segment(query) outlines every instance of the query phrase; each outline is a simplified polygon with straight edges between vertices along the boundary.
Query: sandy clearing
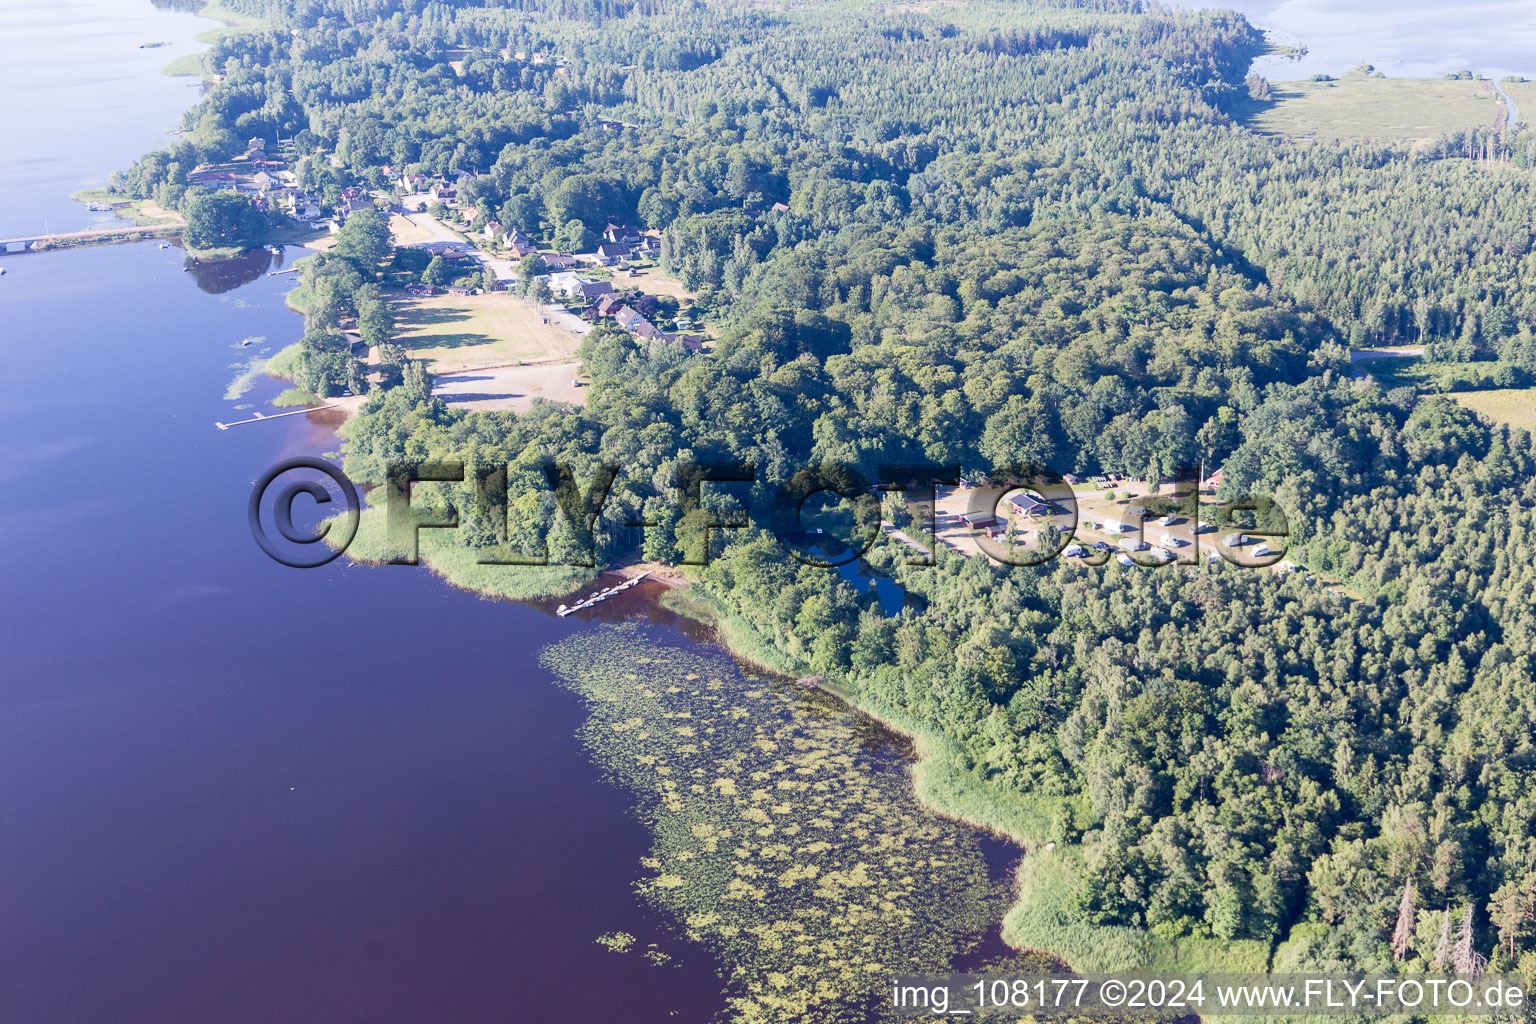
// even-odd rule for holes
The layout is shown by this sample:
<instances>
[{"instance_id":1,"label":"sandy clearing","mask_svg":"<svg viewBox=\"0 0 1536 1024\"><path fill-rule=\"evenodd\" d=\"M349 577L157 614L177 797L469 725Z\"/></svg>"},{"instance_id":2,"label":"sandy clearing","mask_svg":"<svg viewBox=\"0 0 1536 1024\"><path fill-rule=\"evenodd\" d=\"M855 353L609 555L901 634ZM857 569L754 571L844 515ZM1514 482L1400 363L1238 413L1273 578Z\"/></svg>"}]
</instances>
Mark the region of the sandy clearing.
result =
<instances>
[{"instance_id":1,"label":"sandy clearing","mask_svg":"<svg viewBox=\"0 0 1536 1024\"><path fill-rule=\"evenodd\" d=\"M572 380L579 371L579 361L526 366L500 367L439 376L433 394L451 406L479 411L496 410L527 411L534 399L539 398L585 405L587 388L572 385Z\"/></svg>"}]
</instances>

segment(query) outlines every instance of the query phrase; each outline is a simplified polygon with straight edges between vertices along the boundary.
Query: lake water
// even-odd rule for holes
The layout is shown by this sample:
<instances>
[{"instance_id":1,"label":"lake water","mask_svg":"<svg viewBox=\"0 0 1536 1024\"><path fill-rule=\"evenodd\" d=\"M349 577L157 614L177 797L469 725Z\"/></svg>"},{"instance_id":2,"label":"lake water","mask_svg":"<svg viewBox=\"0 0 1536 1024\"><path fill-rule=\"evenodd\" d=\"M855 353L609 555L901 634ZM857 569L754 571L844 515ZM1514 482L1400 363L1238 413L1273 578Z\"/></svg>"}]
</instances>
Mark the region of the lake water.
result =
<instances>
[{"instance_id":1,"label":"lake water","mask_svg":"<svg viewBox=\"0 0 1536 1024\"><path fill-rule=\"evenodd\" d=\"M526 606L477 600L411 568L286 570L255 548L243 512L253 479L277 458L335 447L327 427L300 416L218 432L213 421L234 418L221 394L250 351L237 346L248 335L285 340L298 326L280 300L288 278L262 278L237 290L210 295L182 270L181 254L143 245L10 258L0 288L8 372L0 382L0 550L7 677L0 703L0 1020L126 1022L561 1019L707 1020L721 1000L711 961L638 902L630 886L650 839L573 739L583 709L537 665L539 646L587 625ZM675 967L604 954L594 937L620 929L671 953ZM642 597L604 605L605 616L647 613ZM245 400L266 403L278 386L263 379Z\"/></svg>"},{"instance_id":2,"label":"lake water","mask_svg":"<svg viewBox=\"0 0 1536 1024\"><path fill-rule=\"evenodd\" d=\"M169 140L165 132L179 128L181 114L193 101L201 84L196 78L172 78L155 72L179 56L203 49L194 36L219 24L183 11L156 6L145 0L6 0L0 7L0 49L5 71L0 77L0 110L6 111L6 143L0 166L0 238L45 231L69 231L115 223L111 214L93 214L67 197L75 190L104 185L111 170L126 166L145 151ZM140 48L154 42L168 45Z\"/></svg>"},{"instance_id":3,"label":"lake water","mask_svg":"<svg viewBox=\"0 0 1536 1024\"><path fill-rule=\"evenodd\" d=\"M1306 79L1317 73L1338 74L1368 61L1389 77L1433 77L1464 68L1496 78L1515 72L1536 79L1536 5L1527 0L1475 0L1466 4L1435 0L1229 0L1219 3L1184 0L1179 7L1224 7L1242 12L1254 26L1268 31L1276 42L1305 45L1310 52L1299 60L1263 56L1255 62L1254 70L1276 81Z\"/></svg>"},{"instance_id":4,"label":"lake water","mask_svg":"<svg viewBox=\"0 0 1536 1024\"><path fill-rule=\"evenodd\" d=\"M538 664L540 649L594 622L454 591L423 569L332 565L304 572L272 563L254 544L244 514L253 481L278 459L338 447L321 413L217 430L213 426L265 410L282 385L260 376L224 397L248 361L296 339L302 322L282 304L293 277L270 277L267 253L192 275L178 250L147 244L6 257L0 284L0 561L0 610L6 663L0 717L0 1021L143 1024L235 1022L708 1021L725 1003L714 959L638 898L632 887L651 842L624 793L602 777L575 736L585 709ZM0 38L13 70L45 41L89 65L8 103L14 144L0 154L0 181L26 202L0 205L11 230L83 225L90 217L63 196L151 146L191 97L184 83L154 73L177 49L137 50L140 41L190 37L207 22L130 1L16 9L18 32ZM685 649L704 641L636 590L601 607L599 619L643 616L666 627L659 642ZM594 939L621 930L671 956L667 966L604 951ZM1007 870L1007 848L987 842L994 871ZM903 770L896 749L879 749L883 771Z\"/></svg>"}]
</instances>

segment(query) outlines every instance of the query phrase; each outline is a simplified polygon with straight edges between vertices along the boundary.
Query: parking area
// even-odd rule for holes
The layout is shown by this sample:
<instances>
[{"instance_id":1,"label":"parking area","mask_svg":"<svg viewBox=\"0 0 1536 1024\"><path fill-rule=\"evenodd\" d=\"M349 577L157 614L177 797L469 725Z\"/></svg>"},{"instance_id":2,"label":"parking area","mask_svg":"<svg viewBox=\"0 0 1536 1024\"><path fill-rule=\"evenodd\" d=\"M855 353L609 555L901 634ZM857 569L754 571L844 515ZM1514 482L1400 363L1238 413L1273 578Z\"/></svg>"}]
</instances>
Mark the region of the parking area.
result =
<instances>
[{"instance_id":1,"label":"parking area","mask_svg":"<svg viewBox=\"0 0 1536 1024\"><path fill-rule=\"evenodd\" d=\"M1186 514L1141 515L1154 498L1189 507L1191 496L1188 490L1149 496L1145 482L1115 481L1104 487L1076 486L1070 489L938 487L933 511L936 542L969 557L987 557L997 564L1002 563L982 546L990 542L992 552L1007 552L1010 547L1025 559L1055 553L1097 564L1110 560L1146 565L1175 563L1189 565L1233 562L1247 567L1273 567L1285 572L1291 564L1276 560L1284 545L1231 527L1219 532L1214 523ZM930 514L927 502L911 502L913 513ZM1214 504L1214 494L1201 493L1202 511Z\"/></svg>"}]
</instances>

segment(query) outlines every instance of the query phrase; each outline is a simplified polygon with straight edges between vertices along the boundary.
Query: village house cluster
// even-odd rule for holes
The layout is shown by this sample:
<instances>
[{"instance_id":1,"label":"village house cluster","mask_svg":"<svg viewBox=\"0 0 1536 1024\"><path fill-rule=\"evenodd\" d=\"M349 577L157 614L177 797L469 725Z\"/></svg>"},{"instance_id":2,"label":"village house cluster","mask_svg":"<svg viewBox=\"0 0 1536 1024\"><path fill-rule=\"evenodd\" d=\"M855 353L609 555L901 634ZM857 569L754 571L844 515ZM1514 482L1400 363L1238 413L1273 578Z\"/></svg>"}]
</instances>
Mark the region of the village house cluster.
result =
<instances>
[{"instance_id":1,"label":"village house cluster","mask_svg":"<svg viewBox=\"0 0 1536 1024\"><path fill-rule=\"evenodd\" d=\"M614 288L612 280L582 274L601 267L614 277L640 275L636 262L658 259L662 250L659 235L619 222L609 222L591 252L541 252L537 243L517 226L508 227L493 219L469 236L476 241L438 240L412 245L462 271L482 270L493 287L504 289L520 283L512 264L530 255L540 255L545 271L536 277L547 285L551 295L565 302L572 312L591 323L609 321L641 339L683 345L694 352L703 348L705 336L661 329ZM356 186L346 187L329 207L317 191L300 189L293 168L292 140L280 140L271 149L263 137L250 138L243 160L194 172L188 180L209 189L233 191L248 197L252 206L271 217L283 216L335 234L358 211L380 208L376 195ZM385 166L380 171L398 191L400 208L421 214L437 203L464 226L479 221L479 209L459 206L459 184L468 172L428 175ZM404 289L413 296L431 296L440 290L466 295L475 289L460 284L442 288L415 282ZM510 259L493 259L477 248L477 243Z\"/></svg>"}]
</instances>

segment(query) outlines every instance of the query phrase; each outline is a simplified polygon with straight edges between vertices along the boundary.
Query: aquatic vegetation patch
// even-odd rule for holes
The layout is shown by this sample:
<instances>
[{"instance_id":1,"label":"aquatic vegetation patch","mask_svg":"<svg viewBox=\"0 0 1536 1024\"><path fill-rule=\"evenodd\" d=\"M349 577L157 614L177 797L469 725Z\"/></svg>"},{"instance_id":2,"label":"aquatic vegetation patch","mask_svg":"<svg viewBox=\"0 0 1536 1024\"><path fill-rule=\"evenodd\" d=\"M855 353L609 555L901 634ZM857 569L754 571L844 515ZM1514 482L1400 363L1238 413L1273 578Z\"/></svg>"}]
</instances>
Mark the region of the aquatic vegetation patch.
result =
<instances>
[{"instance_id":1,"label":"aquatic vegetation patch","mask_svg":"<svg viewBox=\"0 0 1536 1024\"><path fill-rule=\"evenodd\" d=\"M268 359L260 355L253 355L246 362L231 364L230 368L236 370L237 374L225 390L224 397L225 401L238 401L248 393L256 381L267 373Z\"/></svg>"},{"instance_id":2,"label":"aquatic vegetation patch","mask_svg":"<svg viewBox=\"0 0 1536 1024\"><path fill-rule=\"evenodd\" d=\"M636 941L636 937L631 933L620 931L603 934L597 938L596 942L613 952L624 953L632 949Z\"/></svg>"},{"instance_id":3,"label":"aquatic vegetation patch","mask_svg":"<svg viewBox=\"0 0 1536 1024\"><path fill-rule=\"evenodd\" d=\"M990 880L977 833L925 813L914 800L901 758L867 743L868 729L852 712L786 684L745 675L727 656L680 645L636 624L599 627L544 651L543 662L592 706L582 737L601 765L639 800L638 812L655 837L638 890L718 955L726 973L730 1021L848 1023L878 1015L891 974L941 970L973 946L1004 908L1004 893Z\"/></svg>"}]
</instances>

